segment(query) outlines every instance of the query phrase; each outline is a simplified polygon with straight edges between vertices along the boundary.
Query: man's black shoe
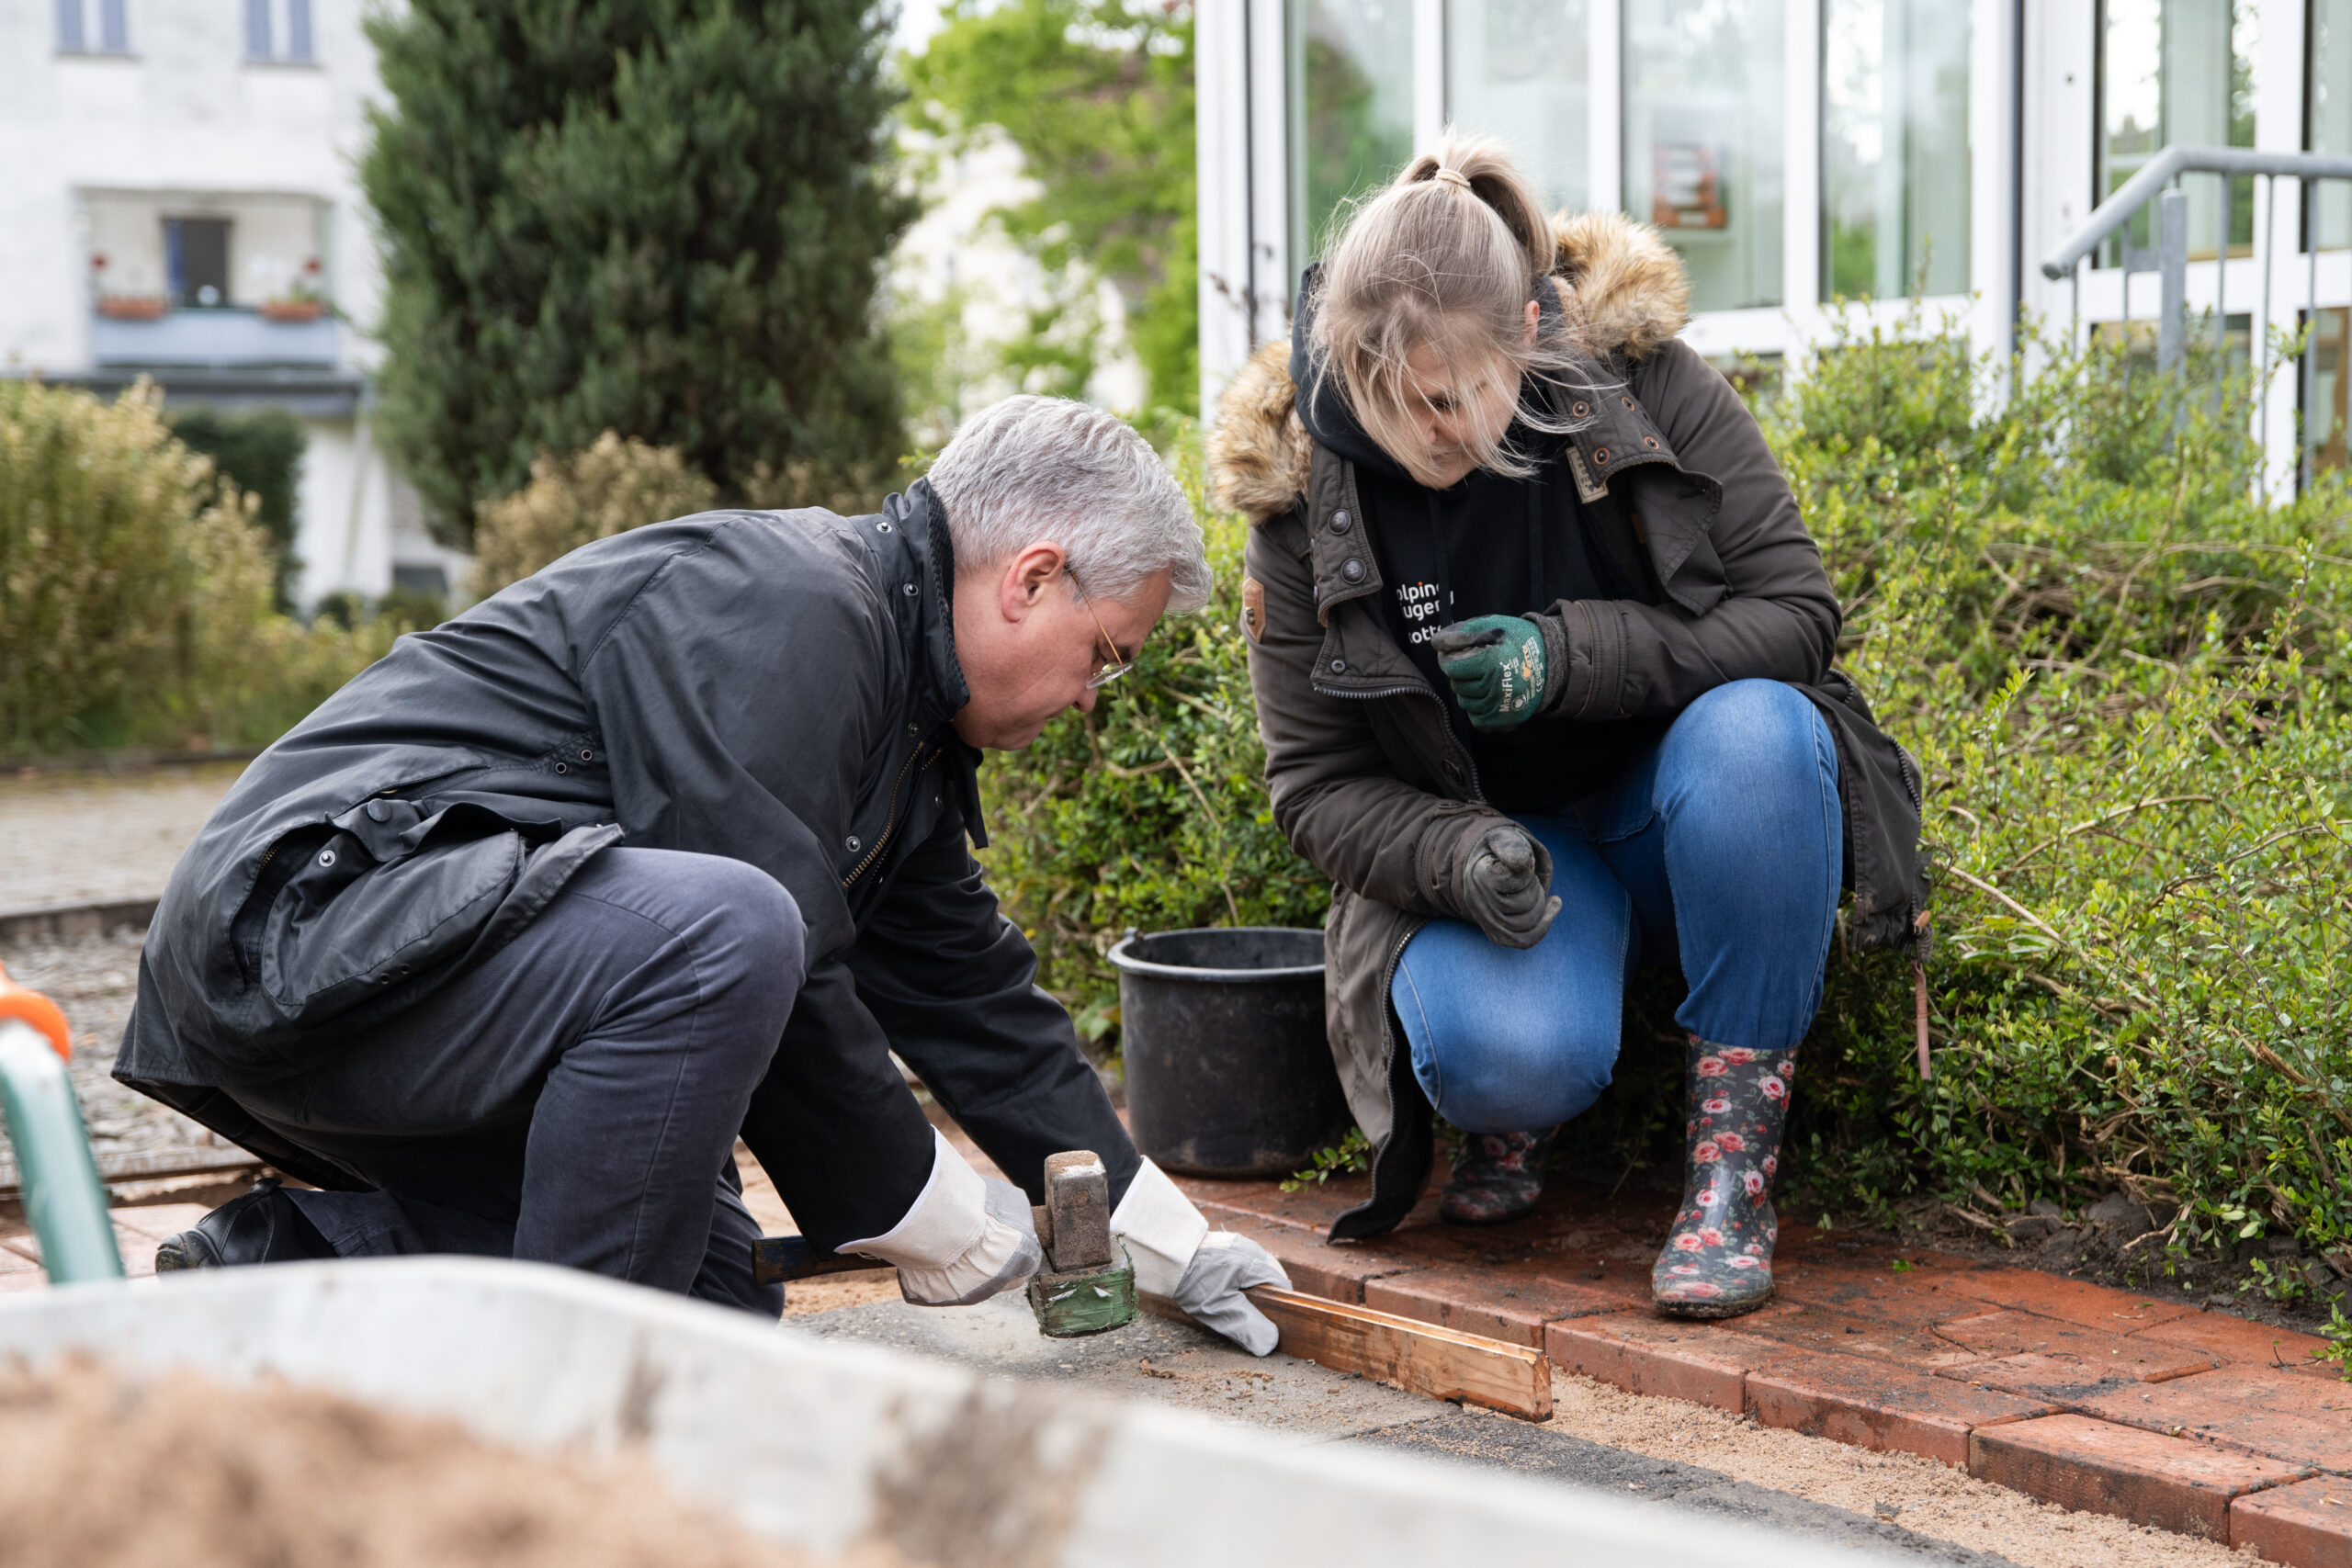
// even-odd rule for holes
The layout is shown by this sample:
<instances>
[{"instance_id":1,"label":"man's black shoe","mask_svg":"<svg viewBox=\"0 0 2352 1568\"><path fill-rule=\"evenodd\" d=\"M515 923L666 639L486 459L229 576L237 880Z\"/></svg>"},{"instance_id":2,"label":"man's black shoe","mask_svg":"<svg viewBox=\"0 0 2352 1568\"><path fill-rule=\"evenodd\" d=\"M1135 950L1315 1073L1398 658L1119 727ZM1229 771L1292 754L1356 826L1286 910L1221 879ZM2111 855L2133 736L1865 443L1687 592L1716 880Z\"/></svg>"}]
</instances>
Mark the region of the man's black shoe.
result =
<instances>
[{"instance_id":1,"label":"man's black shoe","mask_svg":"<svg viewBox=\"0 0 2352 1568\"><path fill-rule=\"evenodd\" d=\"M250 1192L211 1211L193 1227L161 1242L154 1260L157 1272L301 1260L335 1256L331 1247L305 1218L274 1176L259 1179Z\"/></svg>"}]
</instances>

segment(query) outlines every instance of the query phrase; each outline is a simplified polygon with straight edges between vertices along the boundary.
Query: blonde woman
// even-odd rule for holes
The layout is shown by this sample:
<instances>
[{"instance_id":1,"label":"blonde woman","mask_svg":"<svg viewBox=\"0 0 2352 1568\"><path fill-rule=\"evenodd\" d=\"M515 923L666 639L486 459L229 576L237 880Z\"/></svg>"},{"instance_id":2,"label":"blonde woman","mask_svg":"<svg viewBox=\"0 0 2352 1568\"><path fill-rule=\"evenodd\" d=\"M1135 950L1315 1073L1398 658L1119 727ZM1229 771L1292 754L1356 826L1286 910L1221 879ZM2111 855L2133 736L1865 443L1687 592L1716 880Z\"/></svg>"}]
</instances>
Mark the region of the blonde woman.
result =
<instances>
[{"instance_id":1,"label":"blonde woman","mask_svg":"<svg viewBox=\"0 0 2352 1568\"><path fill-rule=\"evenodd\" d=\"M1472 1135L1440 1209L1454 1224L1508 1221L1533 1205L1556 1126L1587 1110L1611 1079L1625 981L1638 966L1679 966L1690 987L1677 1020L1689 1037L1686 1192L1652 1277L1661 1312L1727 1317L1770 1300L1776 1225L1770 1195L1799 1043L1815 1013L1841 889L1854 892L1848 940L1868 946L1910 940L1918 906L1917 770L1832 666L1841 615L1817 550L1753 419L1725 379L1675 337L1688 318L1680 264L1651 231L1613 214L1548 219L1503 148L1452 133L1354 211L1301 284L1291 342L1259 355L1225 395L1211 453L1219 501L1250 516L1244 615L1275 817L1295 847L1337 884L1328 927L1330 1037L1353 1110L1374 1147L1373 1197L1334 1224L1334 1238L1389 1230L1418 1200L1431 1165L1430 1108Z\"/></svg>"}]
</instances>

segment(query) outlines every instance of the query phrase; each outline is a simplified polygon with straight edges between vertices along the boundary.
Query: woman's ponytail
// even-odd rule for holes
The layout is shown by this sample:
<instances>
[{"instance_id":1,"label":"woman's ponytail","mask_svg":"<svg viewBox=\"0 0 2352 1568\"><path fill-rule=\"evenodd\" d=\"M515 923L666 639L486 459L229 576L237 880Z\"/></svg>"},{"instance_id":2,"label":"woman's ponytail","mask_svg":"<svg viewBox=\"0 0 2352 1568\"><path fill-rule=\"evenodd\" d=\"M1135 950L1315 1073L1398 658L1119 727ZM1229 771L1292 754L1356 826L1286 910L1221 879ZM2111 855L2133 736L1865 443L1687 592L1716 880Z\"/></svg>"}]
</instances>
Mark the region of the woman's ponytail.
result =
<instances>
[{"instance_id":1,"label":"woman's ponytail","mask_svg":"<svg viewBox=\"0 0 2352 1568\"><path fill-rule=\"evenodd\" d=\"M1361 202L1329 240L1314 300L1308 348L1316 397L1336 389L1373 438L1419 474L1406 360L1418 346L1430 348L1459 376L1558 378L1574 375L1571 336L1563 331L1528 339L1526 308L1549 283L1555 262L1554 232L1532 186L1500 142L1447 130L1434 151L1414 158L1390 185ZM1533 466L1498 434L1473 454L1483 469L1524 476ZM1551 409L1532 399L1520 409L1520 423L1539 431L1562 428Z\"/></svg>"},{"instance_id":2,"label":"woman's ponytail","mask_svg":"<svg viewBox=\"0 0 2352 1568\"><path fill-rule=\"evenodd\" d=\"M1556 243L1535 190L1501 145L1492 140L1466 136L1449 129L1435 151L1413 159L1392 185L1395 189L1434 181L1451 186L1493 210L1521 249L1530 279L1553 272Z\"/></svg>"}]
</instances>

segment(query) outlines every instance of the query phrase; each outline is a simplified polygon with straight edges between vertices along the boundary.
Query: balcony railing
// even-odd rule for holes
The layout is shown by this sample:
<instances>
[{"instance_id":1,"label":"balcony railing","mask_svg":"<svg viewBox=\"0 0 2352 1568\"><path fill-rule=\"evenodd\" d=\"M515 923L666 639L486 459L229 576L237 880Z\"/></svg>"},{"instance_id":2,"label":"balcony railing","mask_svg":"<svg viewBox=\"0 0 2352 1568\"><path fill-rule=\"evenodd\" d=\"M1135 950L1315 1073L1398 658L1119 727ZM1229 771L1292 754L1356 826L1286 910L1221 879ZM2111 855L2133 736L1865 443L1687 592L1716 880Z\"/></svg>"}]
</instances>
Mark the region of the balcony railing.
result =
<instances>
[{"instance_id":1,"label":"balcony railing","mask_svg":"<svg viewBox=\"0 0 2352 1568\"><path fill-rule=\"evenodd\" d=\"M97 367L237 368L273 367L328 367L336 364L337 324L324 312L311 320L273 320L252 309L216 308L173 310L149 319L127 319L100 312L93 313L93 360Z\"/></svg>"}]
</instances>

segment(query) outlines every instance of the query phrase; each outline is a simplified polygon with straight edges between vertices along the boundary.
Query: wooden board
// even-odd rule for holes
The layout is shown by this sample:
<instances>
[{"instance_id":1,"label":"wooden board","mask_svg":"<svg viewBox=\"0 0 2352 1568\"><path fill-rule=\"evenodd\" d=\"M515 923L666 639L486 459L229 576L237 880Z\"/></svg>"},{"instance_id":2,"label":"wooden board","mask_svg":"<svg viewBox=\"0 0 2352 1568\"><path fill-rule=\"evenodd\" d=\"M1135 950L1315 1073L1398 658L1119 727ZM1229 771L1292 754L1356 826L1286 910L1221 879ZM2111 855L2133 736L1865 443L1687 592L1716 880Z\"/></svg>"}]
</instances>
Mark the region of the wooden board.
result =
<instances>
[{"instance_id":1,"label":"wooden board","mask_svg":"<svg viewBox=\"0 0 2352 1568\"><path fill-rule=\"evenodd\" d=\"M144 1153L99 1156L98 1168L101 1179L108 1183L145 1180L208 1174L229 1175L245 1171L259 1172L264 1162L240 1147L197 1147L169 1148ZM20 1178L13 1160L0 1159L0 1200L20 1197Z\"/></svg>"},{"instance_id":2,"label":"wooden board","mask_svg":"<svg viewBox=\"0 0 2352 1568\"><path fill-rule=\"evenodd\" d=\"M1553 1410L1550 1366L1542 1351L1323 1298L1263 1287L1246 1292L1280 1331L1282 1351L1339 1371L1355 1373L1430 1397L1476 1404L1532 1420L1547 1420ZM1143 1296L1143 1309L1163 1317L1187 1316L1167 1298Z\"/></svg>"}]
</instances>

